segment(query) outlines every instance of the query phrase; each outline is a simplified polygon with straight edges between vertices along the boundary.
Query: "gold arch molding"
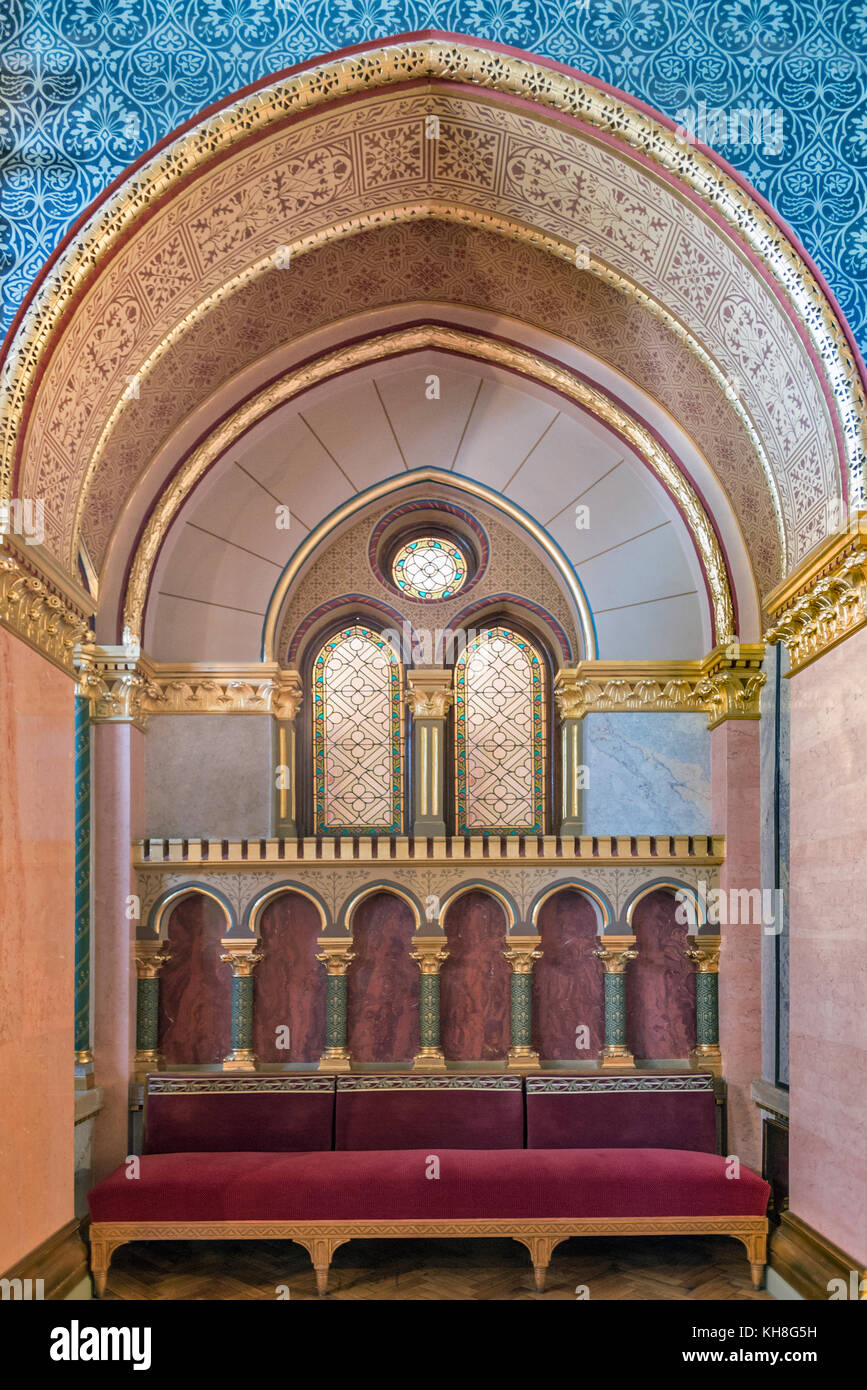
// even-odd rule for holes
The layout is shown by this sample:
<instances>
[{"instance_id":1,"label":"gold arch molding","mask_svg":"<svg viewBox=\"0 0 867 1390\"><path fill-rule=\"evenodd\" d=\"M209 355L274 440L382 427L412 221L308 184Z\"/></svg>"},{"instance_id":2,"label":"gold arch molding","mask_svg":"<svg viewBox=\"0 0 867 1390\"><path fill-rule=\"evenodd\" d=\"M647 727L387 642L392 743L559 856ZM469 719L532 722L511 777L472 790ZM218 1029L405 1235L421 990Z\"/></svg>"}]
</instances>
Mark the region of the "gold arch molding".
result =
<instances>
[{"instance_id":1,"label":"gold arch molding","mask_svg":"<svg viewBox=\"0 0 867 1390\"><path fill-rule=\"evenodd\" d=\"M666 124L586 79L516 54L498 52L445 35L426 33L399 41L374 44L365 50L339 54L277 79L215 112L143 161L112 196L103 201L46 276L22 318L4 368L0 417L0 494L10 488L17 440L24 440L26 416L41 373L67 314L79 292L157 203L210 164L255 139L338 100L393 89L400 84L461 84L526 102L527 121L565 118L668 175L693 202L700 202L706 219L727 228L737 243L762 269L792 313L821 367L836 410L854 501L860 496L863 449L863 389L857 363L842 325L818 280L780 226L723 167L696 147L681 143ZM542 244L543 233L524 227L526 239ZM336 222L322 236L339 237L346 230ZM574 248L563 245L558 254L574 255ZM218 292L231 293L233 281Z\"/></svg>"},{"instance_id":2,"label":"gold arch molding","mask_svg":"<svg viewBox=\"0 0 867 1390\"><path fill-rule=\"evenodd\" d=\"M655 436L622 406L569 370L524 349L476 334L438 325L422 325L369 338L325 354L261 389L218 425L188 456L156 503L133 558L124 605L124 628L140 640L151 576L161 545L187 497L217 459L251 428L278 407L337 375L408 353L431 348L476 359L529 378L568 399L620 434L642 459L678 505L696 549L710 592L716 643L724 642L734 635L733 605L724 557L713 526L696 491ZM301 546L277 586L270 605L263 647L266 653L275 651L277 614L291 582L309 555L315 531ZM592 614L572 568L564 576L578 616L587 655L595 654ZM559 553L541 528L530 529L523 513L519 519L562 572ZM406 480L424 482L424 470L413 470ZM465 488L482 487L464 479ZM363 494L366 502L376 492ZM502 509L505 499L496 499Z\"/></svg>"}]
</instances>

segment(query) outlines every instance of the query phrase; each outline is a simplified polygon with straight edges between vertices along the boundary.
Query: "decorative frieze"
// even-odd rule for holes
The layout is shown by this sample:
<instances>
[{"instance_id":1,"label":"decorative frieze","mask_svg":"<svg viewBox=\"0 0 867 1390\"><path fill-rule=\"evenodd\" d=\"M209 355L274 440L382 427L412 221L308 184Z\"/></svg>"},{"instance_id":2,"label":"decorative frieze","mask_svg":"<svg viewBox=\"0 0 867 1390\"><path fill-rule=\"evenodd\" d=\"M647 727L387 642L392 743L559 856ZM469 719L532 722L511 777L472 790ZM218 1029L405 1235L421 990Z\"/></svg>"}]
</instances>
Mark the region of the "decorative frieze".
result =
<instances>
[{"instance_id":1,"label":"decorative frieze","mask_svg":"<svg viewBox=\"0 0 867 1390\"><path fill-rule=\"evenodd\" d=\"M147 714L271 714L281 721L291 723L299 712L303 698L300 677L297 671L278 668L277 663L242 663L217 666L204 664L198 665L159 664L145 661L142 667L148 678L142 701L143 711Z\"/></svg>"},{"instance_id":2,"label":"decorative frieze","mask_svg":"<svg viewBox=\"0 0 867 1390\"><path fill-rule=\"evenodd\" d=\"M710 728L726 719L758 719L760 715L760 691L766 679L761 669L765 646L759 644L740 644L734 641L725 647L718 647L699 661L581 661L574 667L561 669L555 678L554 695L559 715L564 724L596 712L696 712L708 714Z\"/></svg>"},{"instance_id":3,"label":"decorative frieze","mask_svg":"<svg viewBox=\"0 0 867 1390\"><path fill-rule=\"evenodd\" d=\"M849 530L824 543L767 597L766 607L772 622L764 638L769 645L783 642L789 652L791 676L867 624L867 513L859 513Z\"/></svg>"},{"instance_id":4,"label":"decorative frieze","mask_svg":"<svg viewBox=\"0 0 867 1390\"><path fill-rule=\"evenodd\" d=\"M74 652L79 642L92 640L85 607L72 601L59 585L55 585L31 557L13 545L9 537L0 533L0 623L67 673L74 674Z\"/></svg>"}]
</instances>

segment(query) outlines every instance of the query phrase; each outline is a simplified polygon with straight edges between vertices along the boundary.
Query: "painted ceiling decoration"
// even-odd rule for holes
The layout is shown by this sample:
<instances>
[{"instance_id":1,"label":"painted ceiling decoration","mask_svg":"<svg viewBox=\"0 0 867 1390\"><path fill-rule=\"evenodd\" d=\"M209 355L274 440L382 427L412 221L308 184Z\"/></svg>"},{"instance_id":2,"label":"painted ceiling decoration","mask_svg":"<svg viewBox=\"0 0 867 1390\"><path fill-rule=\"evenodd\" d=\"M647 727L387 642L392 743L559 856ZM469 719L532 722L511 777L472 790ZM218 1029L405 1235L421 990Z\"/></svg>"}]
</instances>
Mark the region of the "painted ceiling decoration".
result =
<instances>
[{"instance_id":1,"label":"painted ceiling decoration","mask_svg":"<svg viewBox=\"0 0 867 1390\"><path fill-rule=\"evenodd\" d=\"M755 437L770 504L779 510L784 571L799 561L839 523L841 500L862 500L861 381L846 332L814 274L778 224L738 181L699 148L681 143L664 122L587 79L528 59L445 37L420 36L341 55L287 75L205 118L157 151L95 209L88 223L38 286L21 319L4 368L3 486L46 500L46 544L71 569L114 430L161 361L205 316L281 265L285 273L315 249L389 223L446 217L541 250L601 279L671 325L718 379L728 379L731 414ZM130 602L140 604L140 567L135 569ZM438 120L438 138L425 139L427 117ZM712 526L705 536L705 560L712 552ZM719 623L722 588L713 595Z\"/></svg>"}]
</instances>

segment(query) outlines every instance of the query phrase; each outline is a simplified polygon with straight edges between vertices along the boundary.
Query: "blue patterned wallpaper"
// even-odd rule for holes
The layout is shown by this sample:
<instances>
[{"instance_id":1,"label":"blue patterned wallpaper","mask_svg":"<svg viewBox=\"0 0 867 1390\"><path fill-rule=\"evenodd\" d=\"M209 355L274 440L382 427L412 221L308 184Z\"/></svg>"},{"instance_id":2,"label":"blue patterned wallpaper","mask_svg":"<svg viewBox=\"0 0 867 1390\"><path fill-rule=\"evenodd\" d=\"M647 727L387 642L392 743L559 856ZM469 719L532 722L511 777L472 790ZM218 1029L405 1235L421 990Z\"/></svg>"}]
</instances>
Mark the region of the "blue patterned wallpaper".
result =
<instances>
[{"instance_id":1,"label":"blue patterned wallpaper","mask_svg":"<svg viewBox=\"0 0 867 1390\"><path fill-rule=\"evenodd\" d=\"M361 40L430 27L486 37L566 62L638 96L701 135L743 173L792 225L827 277L862 345L867 345L867 196L867 0L515 0L139 0L0 0L0 267L4 329L34 277L75 217L129 162L207 104L270 72ZM749 124L731 116L738 110L755 113Z\"/></svg>"}]
</instances>

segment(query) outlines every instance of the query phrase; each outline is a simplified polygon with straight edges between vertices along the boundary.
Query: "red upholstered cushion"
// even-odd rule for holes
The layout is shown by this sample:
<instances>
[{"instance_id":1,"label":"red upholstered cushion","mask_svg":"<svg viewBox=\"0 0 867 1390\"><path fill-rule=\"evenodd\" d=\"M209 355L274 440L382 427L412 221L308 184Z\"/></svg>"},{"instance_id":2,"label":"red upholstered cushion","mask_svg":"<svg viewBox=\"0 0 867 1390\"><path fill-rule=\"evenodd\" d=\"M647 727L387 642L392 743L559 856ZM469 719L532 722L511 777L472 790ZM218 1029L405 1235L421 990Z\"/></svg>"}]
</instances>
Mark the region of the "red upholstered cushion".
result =
<instances>
[{"instance_id":1,"label":"red upholstered cushion","mask_svg":"<svg viewBox=\"0 0 867 1390\"><path fill-rule=\"evenodd\" d=\"M674 1148L715 1153L717 1149L716 1108L712 1074L694 1073L622 1076L529 1076L526 1083L527 1129L527 1148Z\"/></svg>"},{"instance_id":2,"label":"red upholstered cushion","mask_svg":"<svg viewBox=\"0 0 867 1390\"><path fill-rule=\"evenodd\" d=\"M314 1075L262 1076L175 1075L149 1076L145 1105L143 1152L148 1154L171 1153L259 1151L298 1152L332 1148L333 1132L334 1077Z\"/></svg>"},{"instance_id":3,"label":"red upholstered cushion","mask_svg":"<svg viewBox=\"0 0 867 1390\"><path fill-rule=\"evenodd\" d=\"M384 1075L338 1077L335 1130L335 1149L362 1150L408 1149L440 1146L459 1149L503 1149L524 1147L524 1118L521 1076L505 1074L470 1074L454 1073L440 1076Z\"/></svg>"},{"instance_id":4,"label":"red upholstered cushion","mask_svg":"<svg viewBox=\"0 0 867 1390\"><path fill-rule=\"evenodd\" d=\"M154 1155L142 1158L140 1178L128 1179L122 1166L90 1192L89 1203L94 1222L144 1221L283 1221L519 1219L547 1218L765 1215L769 1185L745 1167L738 1178L726 1178L726 1159L711 1154L658 1149L592 1150L438 1150L439 1178L428 1177L433 1149L391 1151L333 1152L302 1154L247 1153Z\"/></svg>"}]
</instances>

